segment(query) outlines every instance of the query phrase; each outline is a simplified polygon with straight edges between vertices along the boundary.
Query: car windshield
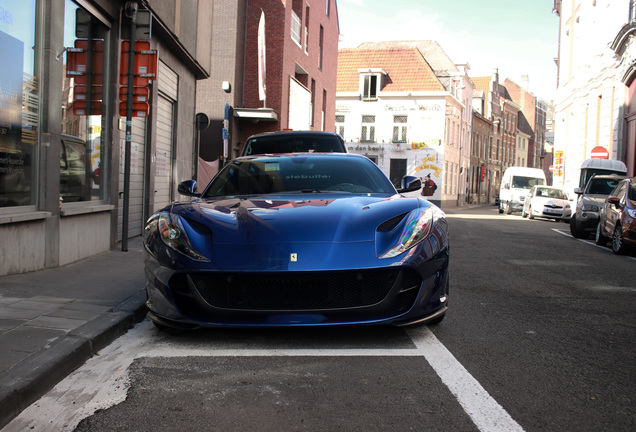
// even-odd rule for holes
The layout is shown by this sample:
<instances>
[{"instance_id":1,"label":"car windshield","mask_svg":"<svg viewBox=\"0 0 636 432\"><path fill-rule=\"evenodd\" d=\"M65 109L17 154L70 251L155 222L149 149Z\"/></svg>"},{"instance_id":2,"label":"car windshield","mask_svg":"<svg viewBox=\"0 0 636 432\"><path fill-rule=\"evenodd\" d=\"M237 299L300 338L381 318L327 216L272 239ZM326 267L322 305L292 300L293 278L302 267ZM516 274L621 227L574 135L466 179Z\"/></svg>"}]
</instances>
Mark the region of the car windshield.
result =
<instances>
[{"instance_id":1,"label":"car windshield","mask_svg":"<svg viewBox=\"0 0 636 432\"><path fill-rule=\"evenodd\" d=\"M249 140L246 144L243 155L262 154L290 153L305 152L317 152L321 153L338 152L344 152L343 145L337 136L330 135L326 136L316 135L307 135L291 134L289 135L277 135L257 137Z\"/></svg>"},{"instance_id":2,"label":"car windshield","mask_svg":"<svg viewBox=\"0 0 636 432\"><path fill-rule=\"evenodd\" d=\"M278 157L238 160L233 161L216 176L203 194L203 198L248 195L255 195L296 192L307 193L331 191L335 192L394 195L396 191L392 184L373 162L364 158L336 158L315 155L310 157L297 156L289 157Z\"/></svg>"},{"instance_id":3,"label":"car windshield","mask_svg":"<svg viewBox=\"0 0 636 432\"><path fill-rule=\"evenodd\" d=\"M512 187L515 188L526 189L530 189L536 185L542 185L546 182L541 178L521 176L514 176L512 179Z\"/></svg>"},{"instance_id":4,"label":"car windshield","mask_svg":"<svg viewBox=\"0 0 636 432\"><path fill-rule=\"evenodd\" d=\"M567 197L564 192L564 191L560 189L548 188L537 188L535 195L538 196L542 197L546 197L560 199L567 199Z\"/></svg>"},{"instance_id":5,"label":"car windshield","mask_svg":"<svg viewBox=\"0 0 636 432\"><path fill-rule=\"evenodd\" d=\"M619 183L620 179L612 179L592 178L589 182L587 190L587 194L609 195Z\"/></svg>"},{"instance_id":6,"label":"car windshield","mask_svg":"<svg viewBox=\"0 0 636 432\"><path fill-rule=\"evenodd\" d=\"M631 181L629 187L628 198L633 201L636 201L636 183L635 181Z\"/></svg>"}]
</instances>

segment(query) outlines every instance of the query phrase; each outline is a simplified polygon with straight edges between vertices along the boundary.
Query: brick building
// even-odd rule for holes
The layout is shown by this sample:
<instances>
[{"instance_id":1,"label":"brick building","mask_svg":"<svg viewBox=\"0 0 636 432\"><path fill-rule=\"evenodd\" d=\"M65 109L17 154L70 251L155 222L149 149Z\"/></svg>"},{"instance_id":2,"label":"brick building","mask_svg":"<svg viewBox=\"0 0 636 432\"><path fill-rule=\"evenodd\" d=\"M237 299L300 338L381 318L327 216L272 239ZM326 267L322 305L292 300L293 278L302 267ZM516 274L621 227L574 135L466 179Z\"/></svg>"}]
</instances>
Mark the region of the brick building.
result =
<instances>
[{"instance_id":1,"label":"brick building","mask_svg":"<svg viewBox=\"0 0 636 432\"><path fill-rule=\"evenodd\" d=\"M483 102L479 102L483 107L483 116L489 120L492 124L492 128L486 165L487 171L487 177L489 185L489 200L493 200L497 198L503 172L503 114L500 99L501 84L499 82L499 74L498 69L494 69L492 76L478 77L471 78L475 84L476 90L480 91L483 96Z\"/></svg>"},{"instance_id":2,"label":"brick building","mask_svg":"<svg viewBox=\"0 0 636 432\"><path fill-rule=\"evenodd\" d=\"M491 203L492 191L492 179L488 177L487 168L489 151L491 144L492 122L482 114L483 110L479 109L483 106L480 102L478 107L473 109L472 134L470 182L470 202L477 203Z\"/></svg>"},{"instance_id":3,"label":"brick building","mask_svg":"<svg viewBox=\"0 0 636 432\"><path fill-rule=\"evenodd\" d=\"M502 162L503 172L507 168L516 165L516 151L517 129L517 124L520 108L517 104L507 97L502 97L501 99L503 123L503 149ZM502 93L506 93L504 88L502 86Z\"/></svg>"},{"instance_id":4,"label":"brick building","mask_svg":"<svg viewBox=\"0 0 636 432\"><path fill-rule=\"evenodd\" d=\"M516 102L520 107L521 111L519 118L519 129L531 136L528 145L528 155L527 166L533 168L543 168L545 156L546 126L547 112L548 104L544 101L540 100L527 90L527 81L521 85L507 78L504 82L505 87L512 100Z\"/></svg>"},{"instance_id":5,"label":"brick building","mask_svg":"<svg viewBox=\"0 0 636 432\"><path fill-rule=\"evenodd\" d=\"M202 132L200 146L200 165L216 161L226 148L228 159L236 156L247 138L252 134L285 129L334 131L337 63L339 31L336 0L317 0L310 2L299 0L214 0L212 67L211 78L199 83L197 91L197 111L210 117L210 127ZM264 19L265 73L265 99L261 98L259 90L259 27L262 15ZM224 119L229 133L225 144L223 132Z\"/></svg>"}]
</instances>

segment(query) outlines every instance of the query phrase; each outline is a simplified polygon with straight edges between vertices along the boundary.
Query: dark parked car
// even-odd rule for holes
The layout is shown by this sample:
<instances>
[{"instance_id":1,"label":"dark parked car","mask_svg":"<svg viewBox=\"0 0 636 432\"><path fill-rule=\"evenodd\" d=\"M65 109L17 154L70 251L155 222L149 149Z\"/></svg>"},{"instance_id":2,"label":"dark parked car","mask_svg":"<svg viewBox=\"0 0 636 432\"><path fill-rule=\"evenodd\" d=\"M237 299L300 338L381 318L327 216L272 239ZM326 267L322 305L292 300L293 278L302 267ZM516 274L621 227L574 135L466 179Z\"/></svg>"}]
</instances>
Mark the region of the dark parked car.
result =
<instances>
[{"instance_id":1,"label":"dark parked car","mask_svg":"<svg viewBox=\"0 0 636 432\"><path fill-rule=\"evenodd\" d=\"M597 175L590 178L584 190L576 187L574 191L578 196L575 210L570 220L570 230L572 235L576 238L587 238L595 232L598 222L599 212L602 207L605 200L620 181L627 177L615 175Z\"/></svg>"},{"instance_id":2,"label":"dark parked car","mask_svg":"<svg viewBox=\"0 0 636 432\"><path fill-rule=\"evenodd\" d=\"M245 156L259 154L273 154L306 152L327 153L335 152L338 153L346 153L344 141L340 135L334 133L319 131L282 131L278 132L270 132L251 136L246 142L242 151L241 156Z\"/></svg>"},{"instance_id":3,"label":"dark parked car","mask_svg":"<svg viewBox=\"0 0 636 432\"><path fill-rule=\"evenodd\" d=\"M636 178L629 178L621 181L606 200L600 212L599 221L596 232L596 243L600 245L606 244L608 239L611 239L611 247L613 252L617 254L621 254L625 252L627 248L636 246Z\"/></svg>"},{"instance_id":4,"label":"dark parked car","mask_svg":"<svg viewBox=\"0 0 636 432\"><path fill-rule=\"evenodd\" d=\"M240 157L225 166L201 194L196 194L196 181L183 182L179 187L180 193L197 197L189 202L174 203L154 214L145 225L144 240L149 316L158 327L332 326L339 325L438 323L447 311L449 284L449 260L448 227L445 215L439 208L420 197L407 198L399 193L420 190L421 179L406 176L398 192L380 169L365 156L335 153Z\"/></svg>"}]
</instances>

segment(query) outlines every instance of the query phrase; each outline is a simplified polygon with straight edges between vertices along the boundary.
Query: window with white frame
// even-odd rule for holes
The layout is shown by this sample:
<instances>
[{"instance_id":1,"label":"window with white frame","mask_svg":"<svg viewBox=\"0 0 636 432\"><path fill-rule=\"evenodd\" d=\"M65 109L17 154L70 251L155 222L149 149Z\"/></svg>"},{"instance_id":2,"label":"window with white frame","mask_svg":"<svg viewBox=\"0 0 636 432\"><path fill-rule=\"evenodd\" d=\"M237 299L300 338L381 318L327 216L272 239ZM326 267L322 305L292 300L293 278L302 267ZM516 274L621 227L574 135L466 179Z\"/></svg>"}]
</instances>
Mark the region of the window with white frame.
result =
<instances>
[{"instance_id":1,"label":"window with white frame","mask_svg":"<svg viewBox=\"0 0 636 432\"><path fill-rule=\"evenodd\" d=\"M393 142L407 142L407 121L408 115L394 115L393 118L393 139L392 137Z\"/></svg>"},{"instance_id":2,"label":"window with white frame","mask_svg":"<svg viewBox=\"0 0 636 432\"><path fill-rule=\"evenodd\" d=\"M368 142L375 142L375 115L363 115L362 118L361 136L360 139L361 142L365 141Z\"/></svg>"},{"instance_id":3,"label":"window with white frame","mask_svg":"<svg viewBox=\"0 0 636 432\"><path fill-rule=\"evenodd\" d=\"M335 133L339 134L344 140L345 138L345 115L336 115L335 118Z\"/></svg>"},{"instance_id":4,"label":"window with white frame","mask_svg":"<svg viewBox=\"0 0 636 432\"><path fill-rule=\"evenodd\" d=\"M292 10L291 13L291 37L300 47L301 45L301 20L296 13Z\"/></svg>"},{"instance_id":5,"label":"window with white frame","mask_svg":"<svg viewBox=\"0 0 636 432\"><path fill-rule=\"evenodd\" d=\"M370 75L363 75L363 85L362 100L377 100L378 88L380 81L380 74L372 74Z\"/></svg>"}]
</instances>

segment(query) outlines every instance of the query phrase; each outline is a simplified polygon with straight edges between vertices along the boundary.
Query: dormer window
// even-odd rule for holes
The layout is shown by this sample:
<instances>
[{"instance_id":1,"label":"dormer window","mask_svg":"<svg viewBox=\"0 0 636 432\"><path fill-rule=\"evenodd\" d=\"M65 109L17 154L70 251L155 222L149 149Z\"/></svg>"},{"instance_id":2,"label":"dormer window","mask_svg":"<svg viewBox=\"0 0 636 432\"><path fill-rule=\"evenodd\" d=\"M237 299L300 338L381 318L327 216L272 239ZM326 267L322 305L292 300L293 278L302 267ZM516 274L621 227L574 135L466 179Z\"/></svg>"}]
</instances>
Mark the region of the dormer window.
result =
<instances>
[{"instance_id":1,"label":"dormer window","mask_svg":"<svg viewBox=\"0 0 636 432\"><path fill-rule=\"evenodd\" d=\"M378 85L379 77L378 75L365 75L364 78L363 99L377 99L377 89Z\"/></svg>"},{"instance_id":2,"label":"dormer window","mask_svg":"<svg viewBox=\"0 0 636 432\"><path fill-rule=\"evenodd\" d=\"M377 100L381 87L383 71L379 69L362 69L359 70L361 77L360 81L362 100L373 101Z\"/></svg>"}]
</instances>

